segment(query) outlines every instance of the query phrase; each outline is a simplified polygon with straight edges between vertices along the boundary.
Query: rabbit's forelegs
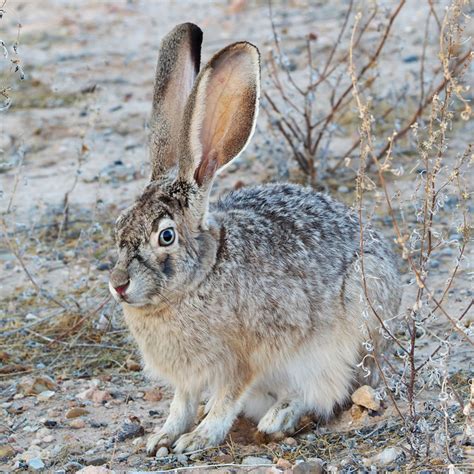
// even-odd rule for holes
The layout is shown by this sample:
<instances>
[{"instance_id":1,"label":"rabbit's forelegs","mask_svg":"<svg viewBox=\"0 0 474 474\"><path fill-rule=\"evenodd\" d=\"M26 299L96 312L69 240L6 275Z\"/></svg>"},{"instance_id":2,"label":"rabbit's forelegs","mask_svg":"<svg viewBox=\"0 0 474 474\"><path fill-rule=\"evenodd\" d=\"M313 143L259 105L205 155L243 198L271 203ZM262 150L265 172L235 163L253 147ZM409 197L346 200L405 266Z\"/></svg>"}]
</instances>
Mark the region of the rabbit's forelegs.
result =
<instances>
[{"instance_id":1,"label":"rabbit's forelegs","mask_svg":"<svg viewBox=\"0 0 474 474\"><path fill-rule=\"evenodd\" d=\"M217 446L224 440L232 425L235 419L241 410L242 403L243 385L234 382L234 385L221 388L212 396L208 414L192 432L182 435L174 445L174 451L177 453L188 452L208 447Z\"/></svg>"},{"instance_id":2,"label":"rabbit's forelegs","mask_svg":"<svg viewBox=\"0 0 474 474\"><path fill-rule=\"evenodd\" d=\"M192 394L184 390L177 388L170 406L170 413L163 427L156 432L150 435L148 439L146 448L149 455L154 454L158 447L163 446L169 447L175 442L178 437L189 430L193 423L196 415L199 399L198 394Z\"/></svg>"}]
</instances>

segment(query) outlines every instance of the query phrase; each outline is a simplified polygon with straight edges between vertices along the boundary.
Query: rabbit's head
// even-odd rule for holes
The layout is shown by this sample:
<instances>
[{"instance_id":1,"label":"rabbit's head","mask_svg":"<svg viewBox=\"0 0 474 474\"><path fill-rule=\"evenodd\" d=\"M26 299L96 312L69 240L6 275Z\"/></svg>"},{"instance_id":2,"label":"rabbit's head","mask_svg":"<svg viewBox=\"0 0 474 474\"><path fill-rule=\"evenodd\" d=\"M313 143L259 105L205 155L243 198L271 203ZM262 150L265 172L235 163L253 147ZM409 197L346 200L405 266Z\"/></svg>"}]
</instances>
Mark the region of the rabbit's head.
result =
<instances>
[{"instance_id":1,"label":"rabbit's head","mask_svg":"<svg viewBox=\"0 0 474 474\"><path fill-rule=\"evenodd\" d=\"M215 54L199 74L202 33L197 26L187 23L178 26L163 39L159 52L150 125L151 130L150 139L151 181L133 205L122 213L116 223L116 241L118 249L118 261L110 276L110 288L114 297L119 301L138 306L161 303L174 298L203 277L216 258L216 248L219 238L208 226L207 211L209 194L215 175L244 149L254 130L258 106L260 74L258 49L247 42L233 43Z\"/></svg>"}]
</instances>

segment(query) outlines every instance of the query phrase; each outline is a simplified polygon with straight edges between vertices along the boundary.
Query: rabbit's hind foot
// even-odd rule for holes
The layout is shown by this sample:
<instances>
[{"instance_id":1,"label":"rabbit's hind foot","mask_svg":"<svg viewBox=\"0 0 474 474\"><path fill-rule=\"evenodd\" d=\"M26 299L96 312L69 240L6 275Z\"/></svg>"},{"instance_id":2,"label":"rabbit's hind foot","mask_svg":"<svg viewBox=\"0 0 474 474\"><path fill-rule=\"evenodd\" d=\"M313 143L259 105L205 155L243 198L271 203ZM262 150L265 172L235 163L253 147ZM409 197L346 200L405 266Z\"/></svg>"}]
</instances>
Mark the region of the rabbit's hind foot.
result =
<instances>
[{"instance_id":1,"label":"rabbit's hind foot","mask_svg":"<svg viewBox=\"0 0 474 474\"><path fill-rule=\"evenodd\" d=\"M293 433L300 419L306 412L303 402L295 398L285 398L275 403L260 420L258 424L258 430L263 433L268 434L272 434L281 432L286 434Z\"/></svg>"}]
</instances>

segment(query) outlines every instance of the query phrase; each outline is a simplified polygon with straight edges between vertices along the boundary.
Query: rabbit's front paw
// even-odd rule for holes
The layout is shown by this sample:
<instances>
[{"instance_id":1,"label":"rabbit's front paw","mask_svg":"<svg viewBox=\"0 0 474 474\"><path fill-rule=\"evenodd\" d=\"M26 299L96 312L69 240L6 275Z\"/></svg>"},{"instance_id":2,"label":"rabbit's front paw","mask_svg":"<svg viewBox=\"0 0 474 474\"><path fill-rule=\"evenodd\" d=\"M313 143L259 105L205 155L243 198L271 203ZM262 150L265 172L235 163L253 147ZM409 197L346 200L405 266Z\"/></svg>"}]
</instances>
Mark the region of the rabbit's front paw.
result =
<instances>
[{"instance_id":1,"label":"rabbit's front paw","mask_svg":"<svg viewBox=\"0 0 474 474\"><path fill-rule=\"evenodd\" d=\"M180 437L176 442L173 447L173 452L178 453L189 452L205 448L216 446L221 441L220 436L211 433L207 433L207 430L201 430L198 428L193 431L185 434Z\"/></svg>"},{"instance_id":2,"label":"rabbit's front paw","mask_svg":"<svg viewBox=\"0 0 474 474\"><path fill-rule=\"evenodd\" d=\"M171 435L167 432L161 429L159 432L151 434L148 438L146 446L146 451L148 456L154 455L159 447L163 446L170 447L176 438Z\"/></svg>"}]
</instances>

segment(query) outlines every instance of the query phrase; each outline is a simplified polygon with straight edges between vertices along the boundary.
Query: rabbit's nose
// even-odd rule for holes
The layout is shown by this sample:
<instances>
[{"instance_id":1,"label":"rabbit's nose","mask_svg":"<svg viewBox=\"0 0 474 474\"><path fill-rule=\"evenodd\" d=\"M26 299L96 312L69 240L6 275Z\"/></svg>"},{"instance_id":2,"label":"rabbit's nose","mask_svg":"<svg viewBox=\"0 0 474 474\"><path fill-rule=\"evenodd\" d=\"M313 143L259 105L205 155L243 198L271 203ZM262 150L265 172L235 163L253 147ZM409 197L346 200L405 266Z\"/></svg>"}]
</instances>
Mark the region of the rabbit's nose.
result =
<instances>
[{"instance_id":1,"label":"rabbit's nose","mask_svg":"<svg viewBox=\"0 0 474 474\"><path fill-rule=\"evenodd\" d=\"M128 280L125 284L118 286L114 287L115 290L120 296L124 296L129 286L130 282L130 280Z\"/></svg>"},{"instance_id":2,"label":"rabbit's nose","mask_svg":"<svg viewBox=\"0 0 474 474\"><path fill-rule=\"evenodd\" d=\"M120 268L116 268L112 270L110 277L110 286L114 289L116 293L123 297L125 295L126 291L130 284L130 280L129 276L127 272Z\"/></svg>"}]
</instances>

